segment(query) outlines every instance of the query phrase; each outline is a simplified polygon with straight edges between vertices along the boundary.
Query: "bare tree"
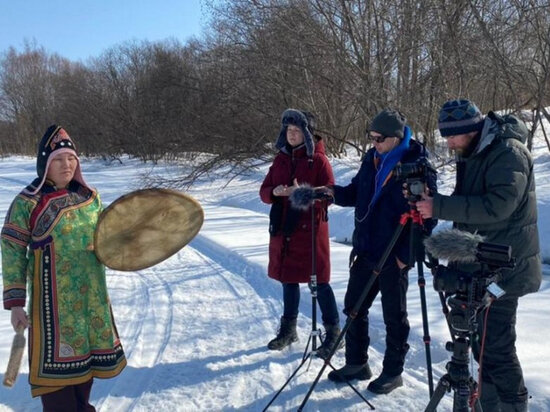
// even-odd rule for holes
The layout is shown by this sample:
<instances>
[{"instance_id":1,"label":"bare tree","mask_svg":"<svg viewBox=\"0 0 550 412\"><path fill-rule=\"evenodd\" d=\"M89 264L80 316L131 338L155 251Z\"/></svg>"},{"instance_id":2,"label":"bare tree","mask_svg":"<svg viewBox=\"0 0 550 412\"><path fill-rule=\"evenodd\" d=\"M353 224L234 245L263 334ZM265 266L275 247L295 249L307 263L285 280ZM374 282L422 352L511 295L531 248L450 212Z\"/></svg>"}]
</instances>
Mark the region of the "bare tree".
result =
<instances>
[{"instance_id":1,"label":"bare tree","mask_svg":"<svg viewBox=\"0 0 550 412\"><path fill-rule=\"evenodd\" d=\"M78 136L80 150L89 155L118 156L124 152L150 162L163 158L196 164L192 173L181 179L187 183L221 165L235 174L269 159L280 128L280 114L288 107L313 111L318 119L317 128L331 154L338 155L351 146L359 152L366 151L365 128L375 114L389 105L405 113L416 137L432 148L436 146L437 112L444 100L462 97L473 99L483 110L535 110L532 135L543 116L550 121L544 108L549 105L550 49L550 6L543 0L218 0L206 2L210 29L206 37L183 45L175 40L160 42L128 42L110 48L86 65L50 55L35 45L29 45L20 53L11 48L0 56L0 152L33 153L37 138L48 124L58 121Z\"/></svg>"}]
</instances>

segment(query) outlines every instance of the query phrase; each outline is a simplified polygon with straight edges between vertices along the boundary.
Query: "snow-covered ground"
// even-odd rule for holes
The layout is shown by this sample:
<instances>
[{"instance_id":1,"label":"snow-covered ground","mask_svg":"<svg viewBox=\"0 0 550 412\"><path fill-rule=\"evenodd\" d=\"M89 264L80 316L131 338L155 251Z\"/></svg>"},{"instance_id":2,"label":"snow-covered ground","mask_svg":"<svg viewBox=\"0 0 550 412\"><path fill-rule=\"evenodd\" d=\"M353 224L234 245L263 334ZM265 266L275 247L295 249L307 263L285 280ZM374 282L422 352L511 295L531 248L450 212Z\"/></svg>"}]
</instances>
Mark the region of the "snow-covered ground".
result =
<instances>
[{"instance_id":1,"label":"snow-covered ground","mask_svg":"<svg viewBox=\"0 0 550 412\"><path fill-rule=\"evenodd\" d=\"M199 235L180 252L154 267L136 272L108 271L108 281L116 320L128 359L128 366L119 377L111 380L95 380L91 401L99 411L261 411L300 363L311 328L311 299L307 287L303 286L298 325L300 341L282 352L267 351L266 344L275 334L282 310L281 285L267 278L268 208L258 198L259 187L267 169L267 165L258 171L228 183L218 175L202 180L189 193L202 203L205 211L205 222ZM531 398L530 411L550 411L550 325L550 245L550 154L541 139L535 150L539 224L545 274L540 292L521 298L518 316L518 351ZM374 395L366 390L368 382L356 382L356 388L380 411L423 411L429 400L417 273L414 268L410 274L408 301L411 330L403 387L387 395ZM83 169L87 181L98 188L105 204L136 188L142 175L151 171L151 166L123 158L123 163L83 160ZM326 379L327 369L304 407L304 411L365 411L367 406L349 387L332 383ZM34 159L19 157L0 158L0 218L1 222L12 199L35 175ZM432 339L431 349L435 384L445 372L445 365L451 356L444 348L449 338L438 297L431 287L431 276L426 269L429 325ZM297 410L323 364L321 360L315 358L305 365L270 407L270 411ZM26 357L14 389L0 388L0 411L33 411L41 409L40 400L30 398ZM331 245L332 284L341 310L348 277L347 262L350 246L333 241ZM381 370L385 332L378 298L371 311L371 334L370 365L376 375ZM353 209L330 207L331 234L334 240L349 239L353 226ZM0 372L5 370L13 333L8 311L0 311ZM345 185L358 169L359 158L332 159L337 183ZM452 189L453 175L443 172L441 190L447 192ZM452 394L445 394L438 410L452 410ZM342 350L331 361L336 368L345 364ZM175 168L165 165L154 168L154 173L171 173Z\"/></svg>"}]
</instances>

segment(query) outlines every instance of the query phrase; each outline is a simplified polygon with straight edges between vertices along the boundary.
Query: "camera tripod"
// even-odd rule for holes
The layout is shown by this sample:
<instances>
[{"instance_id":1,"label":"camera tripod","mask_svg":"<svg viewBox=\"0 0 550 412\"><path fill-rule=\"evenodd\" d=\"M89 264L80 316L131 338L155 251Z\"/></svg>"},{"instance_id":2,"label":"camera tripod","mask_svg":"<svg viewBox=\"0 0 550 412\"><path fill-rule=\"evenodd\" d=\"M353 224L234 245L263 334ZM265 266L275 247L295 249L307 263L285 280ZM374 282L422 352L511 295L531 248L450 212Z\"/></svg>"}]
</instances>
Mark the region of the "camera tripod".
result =
<instances>
[{"instance_id":1,"label":"camera tripod","mask_svg":"<svg viewBox=\"0 0 550 412\"><path fill-rule=\"evenodd\" d=\"M424 258L424 251L420 237L420 229L423 224L422 218L417 210L412 205L410 210L402 214L400 218L399 224L394 232L392 237L383 254L376 266L373 270L359 298L352 309L349 313L344 326L325 362L307 393L298 411L302 411L327 366L334 368L330 363L331 359L351 324L356 318L376 279L382 270L395 245L407 223L411 222L410 246L418 265L419 279L419 286L421 287L421 294L423 311L424 333L424 341L426 345L428 364L428 372L431 382L431 356L429 350L429 346L430 340L428 330L426 305L424 289L425 281L423 277L423 271L422 267ZM369 402L347 381L346 382L369 406L373 410L374 406ZM411 253L411 259L414 257ZM420 280L422 275L422 283Z\"/></svg>"},{"instance_id":2,"label":"camera tripod","mask_svg":"<svg viewBox=\"0 0 550 412\"><path fill-rule=\"evenodd\" d=\"M321 196L320 198L315 198L311 205L311 218L312 236L311 240L312 252L312 270L310 276L310 281L308 285L311 293L312 303L312 328L305 347L301 362L273 397L263 410L265 412L295 376L311 357L317 353L317 338L319 338L322 344L321 333L317 326L317 285L316 262L316 241L315 218L315 213L314 200L324 200ZM339 348L342 334L340 335L329 357ZM369 402L349 383L348 384L365 402ZM330 363L330 358L325 360L325 364L335 369ZM308 349L311 342L311 350Z\"/></svg>"},{"instance_id":3,"label":"camera tripod","mask_svg":"<svg viewBox=\"0 0 550 412\"><path fill-rule=\"evenodd\" d=\"M491 300L499 297L497 295L487 302L484 297L488 292L484 292L485 288L480 286L480 279L484 279L484 276L479 277L473 276L470 281L468 288L449 296L447 301L441 291L439 292L443 309L451 335L452 342L447 342L446 349L452 352L451 360L446 365L447 373L442 376L424 412L433 412L445 393L454 390L453 401L453 412L467 412L471 410L478 412L482 412L482 408L478 393L478 385L470 374L468 363L470 358L471 340L477 333L477 317L481 308L485 305L490 305Z\"/></svg>"},{"instance_id":4,"label":"camera tripod","mask_svg":"<svg viewBox=\"0 0 550 412\"><path fill-rule=\"evenodd\" d=\"M474 379L470 376L468 365L470 346L470 338L466 335L462 334L452 342L448 342L446 348L453 351L451 361L446 364L447 373L441 377L436 387L435 391L424 412L430 412L435 411L438 404L446 392L454 390L453 405L453 412L467 412L471 410L469 406L471 395L477 393L477 384ZM477 412L482 412L482 410L479 398L476 397L472 409Z\"/></svg>"}]
</instances>

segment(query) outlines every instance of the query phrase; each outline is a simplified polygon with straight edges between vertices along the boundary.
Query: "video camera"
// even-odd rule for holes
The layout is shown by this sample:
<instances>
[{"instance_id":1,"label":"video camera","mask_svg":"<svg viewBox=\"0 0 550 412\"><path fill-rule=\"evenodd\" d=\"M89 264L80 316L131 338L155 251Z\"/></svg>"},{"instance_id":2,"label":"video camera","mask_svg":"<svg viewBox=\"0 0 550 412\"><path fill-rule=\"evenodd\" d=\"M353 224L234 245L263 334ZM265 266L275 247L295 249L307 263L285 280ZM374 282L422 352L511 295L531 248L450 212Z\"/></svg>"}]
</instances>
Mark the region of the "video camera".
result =
<instances>
[{"instance_id":1,"label":"video camera","mask_svg":"<svg viewBox=\"0 0 550 412\"><path fill-rule=\"evenodd\" d=\"M399 164L393 169L396 180L405 182L407 186L407 199L411 202L415 202L421 199L421 196L425 189L428 177L428 173L436 174L436 171L429 161L426 157L420 157L416 162Z\"/></svg>"},{"instance_id":2,"label":"video camera","mask_svg":"<svg viewBox=\"0 0 550 412\"><path fill-rule=\"evenodd\" d=\"M511 247L500 244L484 242L479 242L476 247L475 257L477 262L488 269L472 273L462 272L455 269L451 269L442 265L437 265L434 275L434 290L441 291L449 294L458 293L466 293L468 284L471 283L473 278L484 279L491 279L500 274L500 270L504 268L513 268L515 264L514 259L511 255Z\"/></svg>"},{"instance_id":3,"label":"video camera","mask_svg":"<svg viewBox=\"0 0 550 412\"><path fill-rule=\"evenodd\" d=\"M516 265L511 255L511 247L494 243L480 242L477 246L475 255L477 263L481 264L481 269L473 272L465 272L452 267L437 265L433 270L433 284L435 291L444 292L449 296L447 302L450 308L450 325L457 333L470 331L474 332L473 318L479 309L485 306L493 299L497 299L505 293L496 283L501 277L501 269L512 268Z\"/></svg>"}]
</instances>

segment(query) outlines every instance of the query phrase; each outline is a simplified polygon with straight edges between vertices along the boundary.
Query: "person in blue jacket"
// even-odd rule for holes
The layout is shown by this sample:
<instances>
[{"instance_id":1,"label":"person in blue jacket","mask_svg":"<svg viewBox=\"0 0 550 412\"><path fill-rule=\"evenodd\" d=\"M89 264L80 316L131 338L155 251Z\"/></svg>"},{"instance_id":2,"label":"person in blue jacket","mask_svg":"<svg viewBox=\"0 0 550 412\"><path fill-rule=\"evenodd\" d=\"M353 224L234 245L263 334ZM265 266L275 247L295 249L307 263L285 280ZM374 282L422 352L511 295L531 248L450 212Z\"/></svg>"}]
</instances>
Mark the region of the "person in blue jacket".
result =
<instances>
[{"instance_id":1,"label":"person in blue jacket","mask_svg":"<svg viewBox=\"0 0 550 412\"><path fill-rule=\"evenodd\" d=\"M416 162L423 157L428 157L425 147L411 137L411 130L406 124L406 118L397 110L385 109L373 119L367 131L367 137L374 145L365 155L358 173L347 186L335 186L326 189L334 198L334 204L355 207L355 227L353 235L353 247L350 259L350 276L344 303L344 313L349 314L361 295L376 265L389 245L403 214L410 211L411 206L403 194L403 183L394 176L394 168L399 164ZM350 325L345 337L345 366L328 374L329 379L336 382L342 382L354 379L367 380L373 376L368 364L369 326L368 311L380 291L384 322L386 327L386 347L381 375L368 384L368 391L380 394L388 393L403 384L401 376L406 355L409 348L407 341L410 329L407 317L406 296L408 281L410 238L410 223L403 230L361 307L357 316ZM427 186L432 192L436 190L436 173L430 173L427 179ZM433 222L426 222L424 230L433 226Z\"/></svg>"}]
</instances>

